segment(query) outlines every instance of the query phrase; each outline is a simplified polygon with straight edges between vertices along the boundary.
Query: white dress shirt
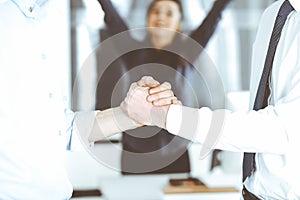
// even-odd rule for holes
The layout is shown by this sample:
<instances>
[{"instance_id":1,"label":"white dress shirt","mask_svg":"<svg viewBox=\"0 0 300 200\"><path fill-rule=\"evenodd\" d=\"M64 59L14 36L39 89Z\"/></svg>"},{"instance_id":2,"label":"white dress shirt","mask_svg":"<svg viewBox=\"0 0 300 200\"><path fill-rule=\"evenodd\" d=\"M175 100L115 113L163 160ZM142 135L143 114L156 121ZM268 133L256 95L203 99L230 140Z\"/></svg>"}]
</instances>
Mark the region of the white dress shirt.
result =
<instances>
[{"instance_id":1,"label":"white dress shirt","mask_svg":"<svg viewBox=\"0 0 300 200\"><path fill-rule=\"evenodd\" d=\"M263 199L273 200L277 199L300 199L300 164L299 160L300 144L300 58L300 0L290 0L290 2L295 9L288 17L282 32L273 63L270 105L265 108L258 111L251 110L253 106L257 90L263 69L266 55L270 38L276 17L279 9L284 0L279 0L266 9L262 17L255 42L253 46L251 83L250 90L250 110L247 112L232 112L228 110L217 110L213 111L208 108L192 109L185 107L172 105L168 113L166 125L169 132L203 143L208 141L217 149L242 152L256 152L256 171L244 183L247 189L257 196ZM193 130L194 135L190 136L180 134L188 131L184 129ZM210 141L214 138L215 144Z\"/></svg>"}]
</instances>

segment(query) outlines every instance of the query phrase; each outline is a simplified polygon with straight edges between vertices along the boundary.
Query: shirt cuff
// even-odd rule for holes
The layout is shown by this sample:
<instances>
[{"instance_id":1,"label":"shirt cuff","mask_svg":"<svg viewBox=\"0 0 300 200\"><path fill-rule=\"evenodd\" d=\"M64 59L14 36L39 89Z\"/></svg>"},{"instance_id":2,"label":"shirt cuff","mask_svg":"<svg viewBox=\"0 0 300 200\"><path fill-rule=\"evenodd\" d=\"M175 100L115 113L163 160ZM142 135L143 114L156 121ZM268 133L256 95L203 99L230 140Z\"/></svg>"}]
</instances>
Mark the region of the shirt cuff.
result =
<instances>
[{"instance_id":1,"label":"shirt cuff","mask_svg":"<svg viewBox=\"0 0 300 200\"><path fill-rule=\"evenodd\" d=\"M205 107L198 109L191 108L179 105L171 105L168 112L166 122L166 129L171 133L182 137L192 141L196 141L202 143L204 143L206 137L210 129L212 118L212 112L209 108Z\"/></svg>"},{"instance_id":2,"label":"shirt cuff","mask_svg":"<svg viewBox=\"0 0 300 200\"><path fill-rule=\"evenodd\" d=\"M178 135L179 133L182 121L182 106L178 105L171 105L169 108L167 115L166 122L166 127L167 131L175 135Z\"/></svg>"},{"instance_id":3,"label":"shirt cuff","mask_svg":"<svg viewBox=\"0 0 300 200\"><path fill-rule=\"evenodd\" d=\"M72 137L79 138L79 140L83 143L88 146L92 145L89 140L90 134L92 133L95 119L97 112L93 111L88 111L84 112L83 111L79 112L76 112L73 126L73 130Z\"/></svg>"}]
</instances>

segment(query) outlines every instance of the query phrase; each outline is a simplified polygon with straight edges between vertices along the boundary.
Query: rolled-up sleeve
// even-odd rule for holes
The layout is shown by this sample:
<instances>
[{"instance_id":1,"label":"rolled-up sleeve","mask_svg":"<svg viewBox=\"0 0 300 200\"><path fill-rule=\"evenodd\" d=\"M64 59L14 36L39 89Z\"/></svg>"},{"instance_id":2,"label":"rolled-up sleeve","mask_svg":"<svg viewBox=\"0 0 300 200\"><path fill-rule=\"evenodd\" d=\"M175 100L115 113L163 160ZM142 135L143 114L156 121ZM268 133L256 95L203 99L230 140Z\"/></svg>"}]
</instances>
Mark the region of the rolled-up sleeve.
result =
<instances>
[{"instance_id":1,"label":"rolled-up sleeve","mask_svg":"<svg viewBox=\"0 0 300 200\"><path fill-rule=\"evenodd\" d=\"M67 150L81 150L82 148L82 144L88 145L92 145L91 144L88 139L93 129L95 121L95 117L97 113L97 111L77 112L75 112L69 111L67 115L68 123L67 134L69 137L67 148Z\"/></svg>"}]
</instances>

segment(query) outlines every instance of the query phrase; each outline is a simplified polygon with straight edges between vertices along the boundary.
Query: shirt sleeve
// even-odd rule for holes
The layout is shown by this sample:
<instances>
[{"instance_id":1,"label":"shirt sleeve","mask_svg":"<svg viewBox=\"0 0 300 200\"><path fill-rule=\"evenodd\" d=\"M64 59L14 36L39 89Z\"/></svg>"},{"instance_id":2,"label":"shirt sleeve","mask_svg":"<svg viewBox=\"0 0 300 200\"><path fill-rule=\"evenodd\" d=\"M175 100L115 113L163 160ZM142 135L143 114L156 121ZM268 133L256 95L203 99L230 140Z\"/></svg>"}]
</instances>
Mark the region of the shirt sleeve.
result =
<instances>
[{"instance_id":1,"label":"shirt sleeve","mask_svg":"<svg viewBox=\"0 0 300 200\"><path fill-rule=\"evenodd\" d=\"M137 123L126 115L121 109L120 107L116 107L102 111L96 111L78 112L74 113L74 117L71 123L71 133L69 149L75 149L72 147L76 146L77 138L85 145L89 145L94 142L100 140L104 140L115 134L128 130L134 129L142 125Z\"/></svg>"},{"instance_id":2,"label":"shirt sleeve","mask_svg":"<svg viewBox=\"0 0 300 200\"><path fill-rule=\"evenodd\" d=\"M90 145L88 138L93 126L94 120L96 115L96 111L78 112L73 112L70 109L66 115L67 117L67 122L68 126L67 130L68 140L67 150L71 151L75 151L82 150L82 144Z\"/></svg>"},{"instance_id":3,"label":"shirt sleeve","mask_svg":"<svg viewBox=\"0 0 300 200\"><path fill-rule=\"evenodd\" d=\"M266 108L258 111L240 112L233 112L223 109L213 111L208 108L195 109L176 105L172 105L169 110L166 121L166 127L169 132L199 143L205 144L207 141L214 145L212 148L231 151L244 152L262 152L280 154L284 153L286 151L288 143L288 137L284 125L277 114L276 110L273 106L269 106Z\"/></svg>"},{"instance_id":4,"label":"shirt sleeve","mask_svg":"<svg viewBox=\"0 0 300 200\"><path fill-rule=\"evenodd\" d=\"M131 31L125 22L117 11L114 6L110 0L98 0L104 13L104 20L110 37L111 36L118 35L112 39L112 44L117 53L117 57L124 54L124 53L128 53L128 47L133 47L131 48L137 49L141 48L139 43L133 36L132 38L132 33ZM127 65L128 60L127 59L123 60ZM111 51L106 51L110 54L111 54ZM111 43L109 41L106 45ZM116 56L115 54L112 55Z\"/></svg>"},{"instance_id":5,"label":"shirt sleeve","mask_svg":"<svg viewBox=\"0 0 300 200\"><path fill-rule=\"evenodd\" d=\"M223 11L231 0L217 0L213 5L213 6L199 27L190 34L190 37L195 40L204 48L205 48L209 40L215 31L218 24L221 18L221 15Z\"/></svg>"},{"instance_id":6,"label":"shirt sleeve","mask_svg":"<svg viewBox=\"0 0 300 200\"><path fill-rule=\"evenodd\" d=\"M111 34L114 35L120 33L129 29L128 27L117 11L112 4L113 3L109 0L98 0L99 4L100 2L101 7L104 12L105 16L104 15L104 20Z\"/></svg>"}]
</instances>

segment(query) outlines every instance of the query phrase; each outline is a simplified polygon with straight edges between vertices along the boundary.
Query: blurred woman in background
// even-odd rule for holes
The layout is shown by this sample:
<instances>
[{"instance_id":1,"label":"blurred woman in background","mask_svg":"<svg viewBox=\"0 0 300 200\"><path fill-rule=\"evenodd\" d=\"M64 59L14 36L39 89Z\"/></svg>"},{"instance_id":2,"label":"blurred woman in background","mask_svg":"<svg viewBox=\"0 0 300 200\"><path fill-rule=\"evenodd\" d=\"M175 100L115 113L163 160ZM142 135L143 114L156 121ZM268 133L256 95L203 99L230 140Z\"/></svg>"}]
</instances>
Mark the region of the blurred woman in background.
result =
<instances>
[{"instance_id":1,"label":"blurred woman in background","mask_svg":"<svg viewBox=\"0 0 300 200\"><path fill-rule=\"evenodd\" d=\"M208 66L194 66L195 62L198 58L208 43L216 28L221 18L222 12L231 0L217 0L208 14L199 27L193 31L188 37L181 34L183 17L184 17L182 3L178 0L154 0L149 6L147 13L147 28L145 29L146 35L143 41L136 40L131 33L142 33L141 29L128 32L129 28L109 0L98 0L105 14L104 19L110 36L118 34L122 39L115 43L116 51L121 48L131 46L133 50L121 55L110 66L100 66L99 73L100 75L97 90L96 109L104 109L119 104L125 96L130 83L138 79L144 75L149 75L154 77L161 82L167 81L171 83L175 94L185 105L196 108L207 106L214 109L223 107L223 88L220 79L213 69L208 69L210 65L205 63ZM190 170L188 155L186 149L189 142L179 137L171 135L165 130L159 130L154 127L143 127L138 129L124 133L122 140L123 145L122 168L122 173L165 173L186 172ZM157 152L149 157L141 156L133 153L150 153ZM195 40L200 45L196 48L192 45ZM203 77L202 73L207 74L205 71L209 71L209 77ZM208 85L211 81L216 85ZM99 63L101 65L101 59Z\"/></svg>"}]
</instances>

